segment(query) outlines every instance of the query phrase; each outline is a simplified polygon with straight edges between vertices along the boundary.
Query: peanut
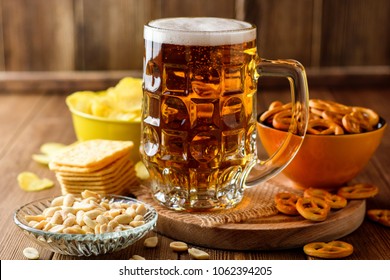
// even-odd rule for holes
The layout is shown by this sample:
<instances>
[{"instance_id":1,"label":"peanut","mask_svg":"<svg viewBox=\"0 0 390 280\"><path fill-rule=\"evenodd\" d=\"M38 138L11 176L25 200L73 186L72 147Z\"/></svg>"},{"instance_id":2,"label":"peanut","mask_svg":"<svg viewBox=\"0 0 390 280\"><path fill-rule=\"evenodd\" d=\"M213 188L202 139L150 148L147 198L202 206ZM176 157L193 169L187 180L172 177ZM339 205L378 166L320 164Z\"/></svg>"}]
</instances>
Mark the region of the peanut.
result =
<instances>
[{"instance_id":1,"label":"peanut","mask_svg":"<svg viewBox=\"0 0 390 280\"><path fill-rule=\"evenodd\" d=\"M76 222L76 220L75 216L70 216L64 220L63 224L65 227L69 227L73 226Z\"/></svg>"},{"instance_id":2,"label":"peanut","mask_svg":"<svg viewBox=\"0 0 390 280\"><path fill-rule=\"evenodd\" d=\"M188 245L186 243L179 241L174 241L170 243L170 247L173 251L180 252L184 252L188 250Z\"/></svg>"},{"instance_id":3,"label":"peanut","mask_svg":"<svg viewBox=\"0 0 390 280\"><path fill-rule=\"evenodd\" d=\"M48 222L47 220L42 220L44 221L41 221L37 224L34 225L33 228L41 230L44 229L44 228Z\"/></svg>"},{"instance_id":4,"label":"peanut","mask_svg":"<svg viewBox=\"0 0 390 280\"><path fill-rule=\"evenodd\" d=\"M93 229L95 228L96 224L97 223L88 216L84 214L83 219L84 223L89 227Z\"/></svg>"},{"instance_id":5,"label":"peanut","mask_svg":"<svg viewBox=\"0 0 390 280\"><path fill-rule=\"evenodd\" d=\"M147 210L145 206L142 204L140 204L135 210L135 211L137 215L141 215L142 217L146 214Z\"/></svg>"},{"instance_id":6,"label":"peanut","mask_svg":"<svg viewBox=\"0 0 390 280\"><path fill-rule=\"evenodd\" d=\"M39 259L39 253L37 249L30 247L28 247L23 250L23 254L26 258L31 260L35 260Z\"/></svg>"},{"instance_id":7,"label":"peanut","mask_svg":"<svg viewBox=\"0 0 390 280\"><path fill-rule=\"evenodd\" d=\"M42 215L27 215L26 214L25 219L27 222L34 221L39 222L46 219L46 217Z\"/></svg>"},{"instance_id":8,"label":"peanut","mask_svg":"<svg viewBox=\"0 0 390 280\"><path fill-rule=\"evenodd\" d=\"M134 255L128 260L145 260L145 258L139 255Z\"/></svg>"},{"instance_id":9,"label":"peanut","mask_svg":"<svg viewBox=\"0 0 390 280\"><path fill-rule=\"evenodd\" d=\"M145 222L143 221L132 221L128 224L133 227L137 227L145 224Z\"/></svg>"},{"instance_id":10,"label":"peanut","mask_svg":"<svg viewBox=\"0 0 390 280\"><path fill-rule=\"evenodd\" d=\"M69 228L65 228L63 231L63 233L72 234L85 234L86 232L80 228L68 227Z\"/></svg>"},{"instance_id":11,"label":"peanut","mask_svg":"<svg viewBox=\"0 0 390 280\"><path fill-rule=\"evenodd\" d=\"M63 206L72 206L75 200L75 199L74 195L70 194L66 194L64 197L63 202Z\"/></svg>"},{"instance_id":12,"label":"peanut","mask_svg":"<svg viewBox=\"0 0 390 280\"><path fill-rule=\"evenodd\" d=\"M85 225L84 220L83 222L83 217L85 212L83 210L79 210L76 214L76 223L81 226Z\"/></svg>"},{"instance_id":13,"label":"peanut","mask_svg":"<svg viewBox=\"0 0 390 280\"><path fill-rule=\"evenodd\" d=\"M113 219L115 220L120 224L129 224L133 219L132 217L126 214L121 214L117 216Z\"/></svg>"},{"instance_id":14,"label":"peanut","mask_svg":"<svg viewBox=\"0 0 390 280\"><path fill-rule=\"evenodd\" d=\"M49 207L44 210L42 214L43 216L48 217L52 217L56 211L61 210L61 207L60 206L56 206L54 207Z\"/></svg>"},{"instance_id":15,"label":"peanut","mask_svg":"<svg viewBox=\"0 0 390 280\"><path fill-rule=\"evenodd\" d=\"M51 218L49 222L52 224L62 224L63 222L63 218L60 211L56 211L52 217Z\"/></svg>"},{"instance_id":16,"label":"peanut","mask_svg":"<svg viewBox=\"0 0 390 280\"><path fill-rule=\"evenodd\" d=\"M58 206L62 206L63 204L64 196L60 196L55 198L51 201L51 206L53 207Z\"/></svg>"},{"instance_id":17,"label":"peanut","mask_svg":"<svg viewBox=\"0 0 390 280\"><path fill-rule=\"evenodd\" d=\"M209 254L208 253L198 249L194 248L189 248L191 249L188 249L189 254L195 259L201 260L205 260L210 258Z\"/></svg>"},{"instance_id":18,"label":"peanut","mask_svg":"<svg viewBox=\"0 0 390 280\"><path fill-rule=\"evenodd\" d=\"M98 193L88 190L84 190L81 194L82 198L86 199L84 198L95 197L96 199L100 199L100 195Z\"/></svg>"},{"instance_id":19,"label":"peanut","mask_svg":"<svg viewBox=\"0 0 390 280\"><path fill-rule=\"evenodd\" d=\"M49 229L49 232L57 233L61 233L65 227L64 225L56 225L52 227Z\"/></svg>"},{"instance_id":20,"label":"peanut","mask_svg":"<svg viewBox=\"0 0 390 280\"><path fill-rule=\"evenodd\" d=\"M136 215L136 210L134 208L130 207L129 207L125 210L125 214L126 214L134 218Z\"/></svg>"},{"instance_id":21,"label":"peanut","mask_svg":"<svg viewBox=\"0 0 390 280\"><path fill-rule=\"evenodd\" d=\"M96 217L96 221L97 223L102 225L103 224L108 224L110 220L105 216L101 214L102 215L100 215Z\"/></svg>"},{"instance_id":22,"label":"peanut","mask_svg":"<svg viewBox=\"0 0 390 280\"><path fill-rule=\"evenodd\" d=\"M103 212L97 209L92 209L94 210L87 211L84 215L88 216L89 218L93 220L97 218L96 217L102 214Z\"/></svg>"},{"instance_id":23,"label":"peanut","mask_svg":"<svg viewBox=\"0 0 390 280\"><path fill-rule=\"evenodd\" d=\"M144 219L143 215L137 215L134 217L134 221L143 221Z\"/></svg>"},{"instance_id":24,"label":"peanut","mask_svg":"<svg viewBox=\"0 0 390 280\"><path fill-rule=\"evenodd\" d=\"M157 236L153 236L153 237L146 238L143 243L145 247L150 248L154 248L156 247L158 243L158 239Z\"/></svg>"}]
</instances>

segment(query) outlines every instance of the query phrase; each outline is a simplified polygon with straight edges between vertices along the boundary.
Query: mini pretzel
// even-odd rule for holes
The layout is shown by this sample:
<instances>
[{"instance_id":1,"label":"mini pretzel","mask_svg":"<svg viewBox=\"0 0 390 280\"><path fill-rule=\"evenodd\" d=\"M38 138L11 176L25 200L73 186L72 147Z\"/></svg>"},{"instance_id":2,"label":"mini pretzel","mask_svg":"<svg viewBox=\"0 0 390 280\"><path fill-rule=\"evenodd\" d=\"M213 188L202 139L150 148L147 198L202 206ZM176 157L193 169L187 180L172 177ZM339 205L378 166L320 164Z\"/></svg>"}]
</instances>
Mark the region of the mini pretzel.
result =
<instances>
[{"instance_id":1,"label":"mini pretzel","mask_svg":"<svg viewBox=\"0 0 390 280\"><path fill-rule=\"evenodd\" d=\"M333 134L337 135L344 134L342 127L331 121L322 119L311 119L308 124L307 131L308 133L315 134L321 134L328 135Z\"/></svg>"},{"instance_id":2,"label":"mini pretzel","mask_svg":"<svg viewBox=\"0 0 390 280\"><path fill-rule=\"evenodd\" d=\"M353 112L352 113L344 115L342 119L342 123L347 132L352 133L361 133L365 131L366 130L371 130L368 121L364 120L364 119Z\"/></svg>"},{"instance_id":3,"label":"mini pretzel","mask_svg":"<svg viewBox=\"0 0 390 280\"><path fill-rule=\"evenodd\" d=\"M273 127L281 130L288 131L289 127L290 127L292 115L292 111L290 110L284 110L274 115L272 122Z\"/></svg>"},{"instance_id":4,"label":"mini pretzel","mask_svg":"<svg viewBox=\"0 0 390 280\"><path fill-rule=\"evenodd\" d=\"M277 107L283 106L284 104L280 101L273 101L269 106L268 110L272 110L276 108Z\"/></svg>"},{"instance_id":5,"label":"mini pretzel","mask_svg":"<svg viewBox=\"0 0 390 280\"><path fill-rule=\"evenodd\" d=\"M330 210L330 206L323 200L319 198L315 197L300 197L302 198L298 198L296 205L297 211L305 218L312 221L324 221L327 217L328 214Z\"/></svg>"},{"instance_id":6,"label":"mini pretzel","mask_svg":"<svg viewBox=\"0 0 390 280\"><path fill-rule=\"evenodd\" d=\"M310 117L312 117L314 119L322 118L322 115L324 111L319 109L314 108L310 108Z\"/></svg>"},{"instance_id":7,"label":"mini pretzel","mask_svg":"<svg viewBox=\"0 0 390 280\"><path fill-rule=\"evenodd\" d=\"M355 185L354 185L342 187L338 190L337 194L347 199L364 199L369 198L374 196L379 192L379 188L377 186L370 184L357 184Z\"/></svg>"},{"instance_id":8,"label":"mini pretzel","mask_svg":"<svg viewBox=\"0 0 390 280\"><path fill-rule=\"evenodd\" d=\"M293 104L289 103L281 106L274 106L274 108L270 110L265 111L260 117L260 122L264 122L266 120L270 117L282 111L290 109L293 106L291 105Z\"/></svg>"},{"instance_id":9,"label":"mini pretzel","mask_svg":"<svg viewBox=\"0 0 390 280\"><path fill-rule=\"evenodd\" d=\"M352 108L348 106L335 102L336 101L326 100L328 101L325 101L328 105L329 112L330 111L340 114L344 114L342 115L352 112Z\"/></svg>"},{"instance_id":10,"label":"mini pretzel","mask_svg":"<svg viewBox=\"0 0 390 280\"><path fill-rule=\"evenodd\" d=\"M385 226L390 227L390 210L384 209L371 209L367 211L367 216L372 220L381 224Z\"/></svg>"},{"instance_id":11,"label":"mini pretzel","mask_svg":"<svg viewBox=\"0 0 390 280\"><path fill-rule=\"evenodd\" d=\"M331 194L331 193L327 191L322 189L309 188L304 191L304 197L316 197L325 200L326 203L328 203L331 209L339 209L344 208L347 204L347 200L343 197L339 195L335 194Z\"/></svg>"},{"instance_id":12,"label":"mini pretzel","mask_svg":"<svg viewBox=\"0 0 390 280\"><path fill-rule=\"evenodd\" d=\"M325 242L313 242L308 244L303 247L304 252L308 255L310 256L329 259L336 258L343 258L348 256L352 254L353 252L353 247L351 244L341 241L332 241L327 243Z\"/></svg>"},{"instance_id":13,"label":"mini pretzel","mask_svg":"<svg viewBox=\"0 0 390 280\"><path fill-rule=\"evenodd\" d=\"M329 109L329 107L328 103L322 100L318 99L310 99L309 102L309 107L312 108L319 110L325 110Z\"/></svg>"},{"instance_id":14,"label":"mini pretzel","mask_svg":"<svg viewBox=\"0 0 390 280\"><path fill-rule=\"evenodd\" d=\"M322 111L321 117L326 120L332 121L341 126L343 125L342 123L342 119L344 115L342 114L331 111Z\"/></svg>"},{"instance_id":15,"label":"mini pretzel","mask_svg":"<svg viewBox=\"0 0 390 280\"><path fill-rule=\"evenodd\" d=\"M299 214L296 208L296 203L298 199L298 196L292 193L284 192L276 194L274 200L276 204L276 208L282 213L289 215L299 215Z\"/></svg>"},{"instance_id":16,"label":"mini pretzel","mask_svg":"<svg viewBox=\"0 0 390 280\"><path fill-rule=\"evenodd\" d=\"M368 119L369 124L373 127L377 125L379 121L379 115L374 111L370 109L362 107L355 107L357 106L351 108L353 112L358 112L362 114L367 121Z\"/></svg>"}]
</instances>

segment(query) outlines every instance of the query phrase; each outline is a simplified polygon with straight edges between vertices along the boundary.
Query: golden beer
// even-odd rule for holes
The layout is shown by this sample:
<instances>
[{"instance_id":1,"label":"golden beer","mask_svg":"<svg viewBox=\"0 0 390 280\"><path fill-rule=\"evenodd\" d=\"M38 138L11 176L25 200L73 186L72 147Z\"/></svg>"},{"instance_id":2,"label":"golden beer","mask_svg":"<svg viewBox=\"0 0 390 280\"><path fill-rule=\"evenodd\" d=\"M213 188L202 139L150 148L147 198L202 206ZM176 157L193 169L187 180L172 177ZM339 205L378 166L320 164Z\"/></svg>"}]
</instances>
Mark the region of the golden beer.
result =
<instances>
[{"instance_id":1,"label":"golden beer","mask_svg":"<svg viewBox=\"0 0 390 280\"><path fill-rule=\"evenodd\" d=\"M257 160L256 141L256 97L257 85L256 58L256 29L249 23L229 19L209 18L174 18L153 21L144 27L145 48L144 59L144 74L141 145L142 159L150 173L152 193L155 199L169 208L180 210L194 210L229 208L241 201L247 175Z\"/></svg>"}]
</instances>

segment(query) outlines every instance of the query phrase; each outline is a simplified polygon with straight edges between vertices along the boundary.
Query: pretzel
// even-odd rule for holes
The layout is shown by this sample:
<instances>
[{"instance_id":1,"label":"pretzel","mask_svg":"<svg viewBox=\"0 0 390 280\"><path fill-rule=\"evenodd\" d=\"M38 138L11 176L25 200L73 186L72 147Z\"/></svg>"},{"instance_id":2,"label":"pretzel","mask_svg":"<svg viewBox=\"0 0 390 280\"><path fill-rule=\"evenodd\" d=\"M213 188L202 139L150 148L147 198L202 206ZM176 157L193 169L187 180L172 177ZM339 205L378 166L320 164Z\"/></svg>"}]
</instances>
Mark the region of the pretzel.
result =
<instances>
[{"instance_id":1,"label":"pretzel","mask_svg":"<svg viewBox=\"0 0 390 280\"><path fill-rule=\"evenodd\" d=\"M329 259L336 258L343 258L348 256L352 254L353 252L353 246L350 244L346 242L340 241L332 241L327 243L325 242L313 242L308 244L303 247L304 253L310 256Z\"/></svg>"},{"instance_id":2,"label":"pretzel","mask_svg":"<svg viewBox=\"0 0 390 280\"><path fill-rule=\"evenodd\" d=\"M371 209L367 211L367 216L372 220L381 224L385 226L390 227L390 210L386 209Z\"/></svg>"},{"instance_id":3,"label":"pretzel","mask_svg":"<svg viewBox=\"0 0 390 280\"><path fill-rule=\"evenodd\" d=\"M319 134L328 135L333 134L337 135L344 134L342 127L331 121L323 119L311 119L308 124L307 131L308 133L313 134Z\"/></svg>"},{"instance_id":4,"label":"pretzel","mask_svg":"<svg viewBox=\"0 0 390 280\"><path fill-rule=\"evenodd\" d=\"M377 186L370 184L366 184L360 183L362 184L357 184L349 186L346 186L339 188L337 194L347 199L364 199L369 198L374 196L379 192L379 188Z\"/></svg>"},{"instance_id":5,"label":"pretzel","mask_svg":"<svg viewBox=\"0 0 390 280\"><path fill-rule=\"evenodd\" d=\"M284 214L291 215L299 215L299 214L296 208L296 203L298 199L298 196L292 193L284 192L275 195L274 202L275 200L277 210Z\"/></svg>"},{"instance_id":6,"label":"pretzel","mask_svg":"<svg viewBox=\"0 0 390 280\"><path fill-rule=\"evenodd\" d=\"M263 122L269 118L274 116L276 114L282 111L290 109L292 106L291 102L286 104L280 106L276 106L274 105L271 107L273 108L266 111L261 115L259 120L262 122Z\"/></svg>"},{"instance_id":7,"label":"pretzel","mask_svg":"<svg viewBox=\"0 0 390 280\"><path fill-rule=\"evenodd\" d=\"M310 117L313 119L321 119L322 117L322 115L324 111L319 109L314 108L310 108Z\"/></svg>"},{"instance_id":8,"label":"pretzel","mask_svg":"<svg viewBox=\"0 0 390 280\"><path fill-rule=\"evenodd\" d=\"M331 194L331 193L327 191L322 189L309 188L304 190L304 197L316 197L325 200L326 203L328 203L331 209L339 209L344 208L347 204L347 200L343 197L339 195L335 194Z\"/></svg>"},{"instance_id":9,"label":"pretzel","mask_svg":"<svg viewBox=\"0 0 390 280\"><path fill-rule=\"evenodd\" d=\"M309 107L312 108L319 110L327 110L329 107L328 103L325 101L318 99L310 99L309 102Z\"/></svg>"},{"instance_id":10,"label":"pretzel","mask_svg":"<svg viewBox=\"0 0 390 280\"><path fill-rule=\"evenodd\" d=\"M346 131L347 131L350 133L362 133L364 130L364 128L369 128L369 126L358 117L355 114L351 113L352 114L343 115L345 116L341 120Z\"/></svg>"},{"instance_id":11,"label":"pretzel","mask_svg":"<svg viewBox=\"0 0 390 280\"><path fill-rule=\"evenodd\" d=\"M352 111L355 112L361 113L366 120L367 120L372 127L376 126L379 122L379 116L376 112L371 109L366 108L362 107L358 107L354 106L356 107L352 107Z\"/></svg>"},{"instance_id":12,"label":"pretzel","mask_svg":"<svg viewBox=\"0 0 390 280\"><path fill-rule=\"evenodd\" d=\"M348 106L344 105L334 101L326 100L328 101L324 101L328 104L328 110L332 112L334 112L340 114L347 114L351 112L352 112L352 108Z\"/></svg>"},{"instance_id":13,"label":"pretzel","mask_svg":"<svg viewBox=\"0 0 390 280\"><path fill-rule=\"evenodd\" d=\"M343 126L342 121L342 119L344 115L333 111L322 111L321 116L323 119L327 120L332 121L341 126Z\"/></svg>"},{"instance_id":14,"label":"pretzel","mask_svg":"<svg viewBox=\"0 0 390 280\"><path fill-rule=\"evenodd\" d=\"M292 115L292 111L290 110L283 110L274 115L272 122L273 127L284 131L288 131L289 127L290 127Z\"/></svg>"},{"instance_id":15,"label":"pretzel","mask_svg":"<svg viewBox=\"0 0 390 280\"><path fill-rule=\"evenodd\" d=\"M269 106L268 110L272 110L276 108L277 107L283 106L284 104L280 101L273 101Z\"/></svg>"},{"instance_id":16,"label":"pretzel","mask_svg":"<svg viewBox=\"0 0 390 280\"><path fill-rule=\"evenodd\" d=\"M327 217L328 214L330 210L330 206L323 200L319 198L315 197L301 197L297 199L296 207L298 212L306 219L313 221L324 221Z\"/></svg>"}]
</instances>

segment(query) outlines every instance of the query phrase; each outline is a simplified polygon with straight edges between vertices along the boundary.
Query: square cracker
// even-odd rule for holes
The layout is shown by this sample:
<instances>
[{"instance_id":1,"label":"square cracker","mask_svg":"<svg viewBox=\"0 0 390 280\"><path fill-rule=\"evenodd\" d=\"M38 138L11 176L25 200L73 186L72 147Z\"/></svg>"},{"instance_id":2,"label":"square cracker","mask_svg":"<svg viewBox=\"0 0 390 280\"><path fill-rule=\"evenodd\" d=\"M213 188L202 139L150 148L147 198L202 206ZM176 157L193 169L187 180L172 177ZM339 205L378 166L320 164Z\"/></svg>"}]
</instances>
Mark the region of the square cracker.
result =
<instances>
[{"instance_id":1,"label":"square cracker","mask_svg":"<svg viewBox=\"0 0 390 280\"><path fill-rule=\"evenodd\" d=\"M67 180L63 178L57 174L56 175L58 182L64 185L75 186L83 186L81 187L90 186L108 186L116 183L120 183L130 177L136 178L136 174L134 169L135 168L132 167L125 169L118 176L110 177L106 178L102 180L87 181L71 180Z\"/></svg>"},{"instance_id":2,"label":"square cracker","mask_svg":"<svg viewBox=\"0 0 390 280\"><path fill-rule=\"evenodd\" d=\"M103 188L99 187L90 186L86 187L74 187L65 185L61 185L61 190L63 195L69 193L75 194L79 194L86 189L96 192L102 195L113 194L127 195L129 192L130 187L135 186L133 185L138 185L138 180L135 178L131 178L127 180L126 180L120 184L115 185L108 187Z\"/></svg>"},{"instance_id":3,"label":"square cracker","mask_svg":"<svg viewBox=\"0 0 390 280\"><path fill-rule=\"evenodd\" d=\"M129 155L125 155L118 159L113 162L102 168L87 168L79 167L63 166L59 166L51 162L50 169L56 172L56 174L60 174L62 176L70 176L89 177L94 176L98 177L105 176L109 174L116 174L120 168L121 168L130 161Z\"/></svg>"},{"instance_id":4,"label":"square cracker","mask_svg":"<svg viewBox=\"0 0 390 280\"><path fill-rule=\"evenodd\" d=\"M50 169L57 170L54 168L63 166L76 167L97 170L106 166L113 162L117 159L127 154L129 154L134 145L133 141L120 141L96 139L94 140L89 140L78 143L73 146L54 156L49 165Z\"/></svg>"},{"instance_id":5,"label":"square cracker","mask_svg":"<svg viewBox=\"0 0 390 280\"><path fill-rule=\"evenodd\" d=\"M67 182L77 182L81 184L83 183L81 182L100 181L105 181L113 178L122 176L123 174L132 168L134 169L134 165L132 161L128 160L127 160L122 164L118 164L118 167L113 169L113 171L108 173L99 172L87 173L68 173L56 172L56 174L57 178L61 178L62 181Z\"/></svg>"}]
</instances>

